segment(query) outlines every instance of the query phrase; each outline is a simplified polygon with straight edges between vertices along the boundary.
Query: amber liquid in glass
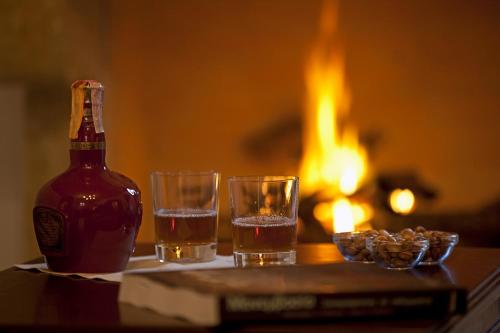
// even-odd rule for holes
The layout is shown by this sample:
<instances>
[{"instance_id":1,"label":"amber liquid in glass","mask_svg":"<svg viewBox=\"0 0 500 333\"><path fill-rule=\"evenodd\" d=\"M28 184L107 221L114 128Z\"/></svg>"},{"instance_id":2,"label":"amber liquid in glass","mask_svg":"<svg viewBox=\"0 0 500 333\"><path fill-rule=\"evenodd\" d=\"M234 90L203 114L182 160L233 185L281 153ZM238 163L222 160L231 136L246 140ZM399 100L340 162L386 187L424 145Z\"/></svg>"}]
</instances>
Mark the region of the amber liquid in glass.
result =
<instances>
[{"instance_id":1,"label":"amber liquid in glass","mask_svg":"<svg viewBox=\"0 0 500 333\"><path fill-rule=\"evenodd\" d=\"M295 261L295 249L297 241L296 224L295 219L278 216L254 216L234 219L232 223L233 237L233 248L235 255L235 260L238 261L238 255L248 261L250 257L250 263L243 263L243 266L250 265L254 265L279 264L283 262L282 257L292 257L290 262L285 261L283 264L293 264Z\"/></svg>"},{"instance_id":2,"label":"amber liquid in glass","mask_svg":"<svg viewBox=\"0 0 500 333\"><path fill-rule=\"evenodd\" d=\"M212 210L202 210L195 209L177 210L161 209L155 212L156 250L160 261L209 261L215 259L217 222L217 212Z\"/></svg>"}]
</instances>

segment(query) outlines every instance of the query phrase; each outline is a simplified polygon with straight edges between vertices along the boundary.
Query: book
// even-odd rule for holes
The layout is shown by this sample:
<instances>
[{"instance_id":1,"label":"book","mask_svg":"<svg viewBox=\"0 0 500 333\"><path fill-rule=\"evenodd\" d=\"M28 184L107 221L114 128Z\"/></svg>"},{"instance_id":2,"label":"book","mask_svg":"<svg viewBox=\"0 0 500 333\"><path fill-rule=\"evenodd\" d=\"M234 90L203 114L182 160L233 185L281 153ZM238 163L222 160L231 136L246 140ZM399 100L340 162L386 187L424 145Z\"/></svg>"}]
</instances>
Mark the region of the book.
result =
<instances>
[{"instance_id":1,"label":"book","mask_svg":"<svg viewBox=\"0 0 500 333\"><path fill-rule=\"evenodd\" d=\"M442 318L455 313L464 313L466 309L466 290L441 281L414 275L409 272L388 271L374 265L345 263L323 265L302 265L254 268L236 268L133 274L125 274L119 291L119 301L150 309L164 315L183 318L197 325L210 326L233 322L249 322L293 320L323 320L328 321L361 318Z\"/></svg>"}]
</instances>

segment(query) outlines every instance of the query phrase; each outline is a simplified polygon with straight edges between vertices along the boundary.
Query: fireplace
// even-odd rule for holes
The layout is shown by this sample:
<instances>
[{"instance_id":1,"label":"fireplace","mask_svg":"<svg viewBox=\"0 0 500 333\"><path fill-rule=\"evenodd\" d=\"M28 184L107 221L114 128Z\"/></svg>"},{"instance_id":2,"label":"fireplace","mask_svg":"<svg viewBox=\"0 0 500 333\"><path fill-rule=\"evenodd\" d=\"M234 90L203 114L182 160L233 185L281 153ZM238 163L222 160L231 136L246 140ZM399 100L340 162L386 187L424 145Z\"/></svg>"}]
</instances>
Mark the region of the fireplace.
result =
<instances>
[{"instance_id":1,"label":"fireplace","mask_svg":"<svg viewBox=\"0 0 500 333\"><path fill-rule=\"evenodd\" d=\"M432 207L439 198L439 189L433 184L423 179L415 167L396 169L390 172L377 170L370 161L378 152L378 141L383 134L367 131L360 133L349 112L353 98L350 92L345 66L347 61L337 30L338 14L338 1L324 1L319 22L319 29L306 61L304 73L306 95L301 117L284 117L245 139L243 146L248 155L260 160L269 157L269 142L276 142L286 147L290 163L298 166L301 190L301 200L299 212L299 240L303 242L330 242L334 232L361 231L373 228L395 230L422 225L435 229L460 232L463 243L477 245L498 245L495 238L481 234L480 230L488 230L494 235L498 235L498 228L490 221L500 221L499 203L493 203L478 211L462 211L450 213L435 212ZM467 224L471 221L481 221L475 231ZM301 137L301 141L295 139Z\"/></svg>"}]
</instances>

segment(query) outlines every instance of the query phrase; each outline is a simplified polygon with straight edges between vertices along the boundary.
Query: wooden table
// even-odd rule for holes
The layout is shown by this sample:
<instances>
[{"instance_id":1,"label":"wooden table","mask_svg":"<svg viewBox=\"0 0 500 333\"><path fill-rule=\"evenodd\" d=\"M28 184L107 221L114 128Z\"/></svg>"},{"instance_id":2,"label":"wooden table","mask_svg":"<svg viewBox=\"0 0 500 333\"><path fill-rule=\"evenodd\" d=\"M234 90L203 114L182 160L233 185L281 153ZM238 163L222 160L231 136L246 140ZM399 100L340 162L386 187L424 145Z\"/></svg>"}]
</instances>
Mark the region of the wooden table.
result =
<instances>
[{"instance_id":1,"label":"wooden table","mask_svg":"<svg viewBox=\"0 0 500 333\"><path fill-rule=\"evenodd\" d=\"M159 331L168 332L208 332L212 330L205 328L195 327L180 320L160 316L150 311L117 302L119 283L55 276L33 271L24 271L14 268L0 272L0 332L41 331L59 332L57 331L86 332L94 331L147 332ZM500 249L472 248L458 247L443 267L418 267L407 274L420 274L434 278L447 280L467 288L469 292L469 308L467 314L439 321L431 320L384 320L328 323L316 324L312 322L301 324L235 326L219 328L215 331L248 332L308 332L312 331L359 332L368 331L373 332L485 332L499 330L500 258ZM316 264L321 263L332 263L344 261L333 244L303 244L298 246L297 259L298 263ZM137 251L138 256L154 252L151 244L139 244ZM227 243L218 247L221 254L229 254L231 250Z\"/></svg>"}]
</instances>

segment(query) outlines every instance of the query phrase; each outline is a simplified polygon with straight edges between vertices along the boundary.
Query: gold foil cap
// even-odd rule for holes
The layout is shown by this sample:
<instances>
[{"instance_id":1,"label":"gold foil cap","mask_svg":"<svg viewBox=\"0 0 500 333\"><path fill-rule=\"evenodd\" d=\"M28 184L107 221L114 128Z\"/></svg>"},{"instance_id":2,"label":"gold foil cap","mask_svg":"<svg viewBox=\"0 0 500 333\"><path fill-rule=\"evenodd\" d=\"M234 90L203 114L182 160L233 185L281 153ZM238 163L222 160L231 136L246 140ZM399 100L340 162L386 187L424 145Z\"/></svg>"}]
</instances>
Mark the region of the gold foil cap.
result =
<instances>
[{"instance_id":1,"label":"gold foil cap","mask_svg":"<svg viewBox=\"0 0 500 333\"><path fill-rule=\"evenodd\" d=\"M104 131L102 120L102 114L104 91L104 87L100 82L92 80L78 80L73 83L71 87L72 89L72 108L69 132L70 139L76 139L78 136L78 131L82 123L84 112L84 104L91 104L91 106L93 121L96 133L103 133Z\"/></svg>"}]
</instances>

